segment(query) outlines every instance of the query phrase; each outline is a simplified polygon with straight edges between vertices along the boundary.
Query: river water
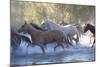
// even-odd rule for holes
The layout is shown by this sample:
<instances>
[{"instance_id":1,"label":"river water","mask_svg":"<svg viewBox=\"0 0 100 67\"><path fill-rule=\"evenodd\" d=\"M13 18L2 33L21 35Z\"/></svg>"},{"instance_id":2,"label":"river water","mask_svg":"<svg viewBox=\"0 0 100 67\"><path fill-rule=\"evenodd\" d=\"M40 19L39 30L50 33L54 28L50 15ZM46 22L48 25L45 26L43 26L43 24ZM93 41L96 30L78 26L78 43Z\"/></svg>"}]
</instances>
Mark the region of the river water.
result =
<instances>
[{"instance_id":1,"label":"river water","mask_svg":"<svg viewBox=\"0 0 100 67\"><path fill-rule=\"evenodd\" d=\"M51 43L47 45L46 54L43 54L41 50L38 46L30 47L32 46L28 47L24 46L28 44L24 42L22 42L20 47L19 47L14 51L10 51L12 52L11 55L11 65L18 65L18 66L22 65L20 66L25 65L32 65L43 64L47 64L62 63L77 62L88 62L95 61L95 45L92 49L91 45L92 47L91 43L90 43L88 38L84 38L84 41L82 38L82 41L81 39L79 43L74 45L74 46L62 49L63 48L59 47L55 50L57 51L54 51L54 46L55 46L54 44L56 43Z\"/></svg>"}]
</instances>

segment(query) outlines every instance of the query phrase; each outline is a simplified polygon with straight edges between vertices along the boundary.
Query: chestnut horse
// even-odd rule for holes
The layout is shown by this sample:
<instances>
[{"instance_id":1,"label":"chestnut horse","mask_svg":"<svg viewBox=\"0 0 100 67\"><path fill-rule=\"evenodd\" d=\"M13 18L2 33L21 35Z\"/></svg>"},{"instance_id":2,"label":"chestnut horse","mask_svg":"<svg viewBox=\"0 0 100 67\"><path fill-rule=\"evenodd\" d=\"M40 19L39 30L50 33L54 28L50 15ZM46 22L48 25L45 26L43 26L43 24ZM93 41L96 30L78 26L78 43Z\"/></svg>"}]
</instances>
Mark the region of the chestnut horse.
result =
<instances>
[{"instance_id":1,"label":"chestnut horse","mask_svg":"<svg viewBox=\"0 0 100 67\"><path fill-rule=\"evenodd\" d=\"M40 47L42 49L43 53L45 53L45 49L43 48L46 48L47 44L52 42L56 42L58 44L54 47L54 51L58 46L62 46L60 47L64 48L63 42L67 42L68 44L67 40L64 35L63 32L56 30L42 31L40 31L36 29L30 24L25 23L23 26L22 24L22 26L19 30L19 32L23 32L28 33L31 35L32 41L34 43Z\"/></svg>"},{"instance_id":2,"label":"chestnut horse","mask_svg":"<svg viewBox=\"0 0 100 67\"><path fill-rule=\"evenodd\" d=\"M94 26L90 24L86 24L85 28L84 29L84 33L88 31L89 29L90 31L93 35L94 39L92 47L94 46L95 40L95 26Z\"/></svg>"},{"instance_id":3,"label":"chestnut horse","mask_svg":"<svg viewBox=\"0 0 100 67\"><path fill-rule=\"evenodd\" d=\"M37 29L37 30L45 32L44 31L48 31L46 29L42 28L37 25L33 23L30 23L34 28ZM70 41L67 39L67 41L65 42L67 45L66 46L69 47L69 46L72 46L72 44L70 43ZM67 38L70 38L70 35L67 36ZM63 33L64 34L64 33ZM69 45L68 45L69 44Z\"/></svg>"},{"instance_id":4,"label":"chestnut horse","mask_svg":"<svg viewBox=\"0 0 100 67\"><path fill-rule=\"evenodd\" d=\"M44 29L33 23L30 23L33 27L41 31L46 31L48 30Z\"/></svg>"}]
</instances>

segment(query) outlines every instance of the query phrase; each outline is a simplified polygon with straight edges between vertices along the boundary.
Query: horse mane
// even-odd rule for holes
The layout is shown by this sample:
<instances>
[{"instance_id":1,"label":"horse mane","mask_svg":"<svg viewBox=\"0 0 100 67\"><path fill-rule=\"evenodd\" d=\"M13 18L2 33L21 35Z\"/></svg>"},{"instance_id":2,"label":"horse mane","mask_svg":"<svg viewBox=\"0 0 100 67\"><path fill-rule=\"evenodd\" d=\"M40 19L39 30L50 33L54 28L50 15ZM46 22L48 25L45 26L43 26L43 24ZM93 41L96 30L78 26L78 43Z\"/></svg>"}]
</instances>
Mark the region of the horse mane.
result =
<instances>
[{"instance_id":1,"label":"horse mane","mask_svg":"<svg viewBox=\"0 0 100 67\"><path fill-rule=\"evenodd\" d=\"M95 30L95 26L91 24L87 24L86 27L90 28Z\"/></svg>"},{"instance_id":2,"label":"horse mane","mask_svg":"<svg viewBox=\"0 0 100 67\"><path fill-rule=\"evenodd\" d=\"M87 24L87 26L90 26L95 27L95 26L91 24Z\"/></svg>"},{"instance_id":3,"label":"horse mane","mask_svg":"<svg viewBox=\"0 0 100 67\"><path fill-rule=\"evenodd\" d=\"M35 34L41 33L44 32L37 29L30 24L27 24L28 32L30 34L32 34L34 31L34 35Z\"/></svg>"},{"instance_id":4,"label":"horse mane","mask_svg":"<svg viewBox=\"0 0 100 67\"><path fill-rule=\"evenodd\" d=\"M43 29L37 25L32 23L30 23L33 27L41 31L45 31L47 30Z\"/></svg>"}]
</instances>

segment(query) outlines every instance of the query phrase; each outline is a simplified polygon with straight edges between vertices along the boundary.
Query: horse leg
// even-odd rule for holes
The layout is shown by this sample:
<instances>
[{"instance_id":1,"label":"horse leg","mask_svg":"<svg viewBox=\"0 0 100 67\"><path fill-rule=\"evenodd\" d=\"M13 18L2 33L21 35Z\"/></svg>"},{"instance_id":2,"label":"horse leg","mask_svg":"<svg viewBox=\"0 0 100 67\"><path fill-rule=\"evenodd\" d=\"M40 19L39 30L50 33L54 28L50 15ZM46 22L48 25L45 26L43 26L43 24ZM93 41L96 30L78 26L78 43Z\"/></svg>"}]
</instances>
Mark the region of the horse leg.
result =
<instances>
[{"instance_id":1,"label":"horse leg","mask_svg":"<svg viewBox=\"0 0 100 67\"><path fill-rule=\"evenodd\" d=\"M91 41L92 35L90 38L90 43L93 43Z\"/></svg>"},{"instance_id":2,"label":"horse leg","mask_svg":"<svg viewBox=\"0 0 100 67\"><path fill-rule=\"evenodd\" d=\"M69 46L70 45L72 46L72 45L69 40L67 36L67 39L65 39L66 44L69 44L69 45L67 45L68 48Z\"/></svg>"},{"instance_id":3,"label":"horse leg","mask_svg":"<svg viewBox=\"0 0 100 67\"><path fill-rule=\"evenodd\" d=\"M95 38L92 45L92 49L93 48L95 43Z\"/></svg>"},{"instance_id":4,"label":"horse leg","mask_svg":"<svg viewBox=\"0 0 100 67\"><path fill-rule=\"evenodd\" d=\"M77 43L77 38L74 38L73 36L73 40Z\"/></svg>"},{"instance_id":5,"label":"horse leg","mask_svg":"<svg viewBox=\"0 0 100 67\"><path fill-rule=\"evenodd\" d=\"M70 46L74 46L72 45L72 41L71 42L68 40L68 42L67 42ZM71 39L72 40L72 39Z\"/></svg>"},{"instance_id":6,"label":"horse leg","mask_svg":"<svg viewBox=\"0 0 100 67\"><path fill-rule=\"evenodd\" d=\"M68 36L68 40L72 43L72 36Z\"/></svg>"},{"instance_id":7,"label":"horse leg","mask_svg":"<svg viewBox=\"0 0 100 67\"><path fill-rule=\"evenodd\" d=\"M76 44L79 42L79 37L78 34L76 40L73 36L73 40L75 40Z\"/></svg>"},{"instance_id":8,"label":"horse leg","mask_svg":"<svg viewBox=\"0 0 100 67\"><path fill-rule=\"evenodd\" d=\"M64 47L62 43L59 43L59 44L64 50Z\"/></svg>"},{"instance_id":9,"label":"horse leg","mask_svg":"<svg viewBox=\"0 0 100 67\"><path fill-rule=\"evenodd\" d=\"M44 43L44 48L47 49L47 45L48 44Z\"/></svg>"},{"instance_id":10,"label":"horse leg","mask_svg":"<svg viewBox=\"0 0 100 67\"><path fill-rule=\"evenodd\" d=\"M45 50L43 46L41 45L39 45L42 50L43 54L45 54Z\"/></svg>"},{"instance_id":11,"label":"horse leg","mask_svg":"<svg viewBox=\"0 0 100 67\"><path fill-rule=\"evenodd\" d=\"M60 45L56 45L54 48L54 53L56 50L56 48Z\"/></svg>"},{"instance_id":12,"label":"horse leg","mask_svg":"<svg viewBox=\"0 0 100 67\"><path fill-rule=\"evenodd\" d=\"M56 43L58 44L54 47L54 51L56 51L56 49L59 45L60 46L64 49L64 45L63 47L62 43Z\"/></svg>"},{"instance_id":13,"label":"horse leg","mask_svg":"<svg viewBox=\"0 0 100 67\"><path fill-rule=\"evenodd\" d=\"M66 46L69 47L69 45L71 46L73 46L72 43L72 36L68 34L66 39L65 40L66 44L68 44L70 44Z\"/></svg>"},{"instance_id":14,"label":"horse leg","mask_svg":"<svg viewBox=\"0 0 100 67\"><path fill-rule=\"evenodd\" d=\"M79 36L77 34L76 43L80 42L79 41Z\"/></svg>"}]
</instances>

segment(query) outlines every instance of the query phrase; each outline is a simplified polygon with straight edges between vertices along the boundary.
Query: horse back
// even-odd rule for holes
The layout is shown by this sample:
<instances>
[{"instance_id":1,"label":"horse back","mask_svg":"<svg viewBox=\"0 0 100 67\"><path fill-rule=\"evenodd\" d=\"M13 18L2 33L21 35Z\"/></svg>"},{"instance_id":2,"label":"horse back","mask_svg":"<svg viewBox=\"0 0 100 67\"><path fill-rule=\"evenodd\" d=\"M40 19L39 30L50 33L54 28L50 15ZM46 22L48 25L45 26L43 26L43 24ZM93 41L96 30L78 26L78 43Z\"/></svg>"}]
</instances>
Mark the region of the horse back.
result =
<instances>
[{"instance_id":1,"label":"horse back","mask_svg":"<svg viewBox=\"0 0 100 67\"><path fill-rule=\"evenodd\" d=\"M56 30L49 30L51 31L47 31L46 30L45 35L50 37L51 39L51 37L55 38L60 39L64 38L64 35L62 31Z\"/></svg>"}]
</instances>

